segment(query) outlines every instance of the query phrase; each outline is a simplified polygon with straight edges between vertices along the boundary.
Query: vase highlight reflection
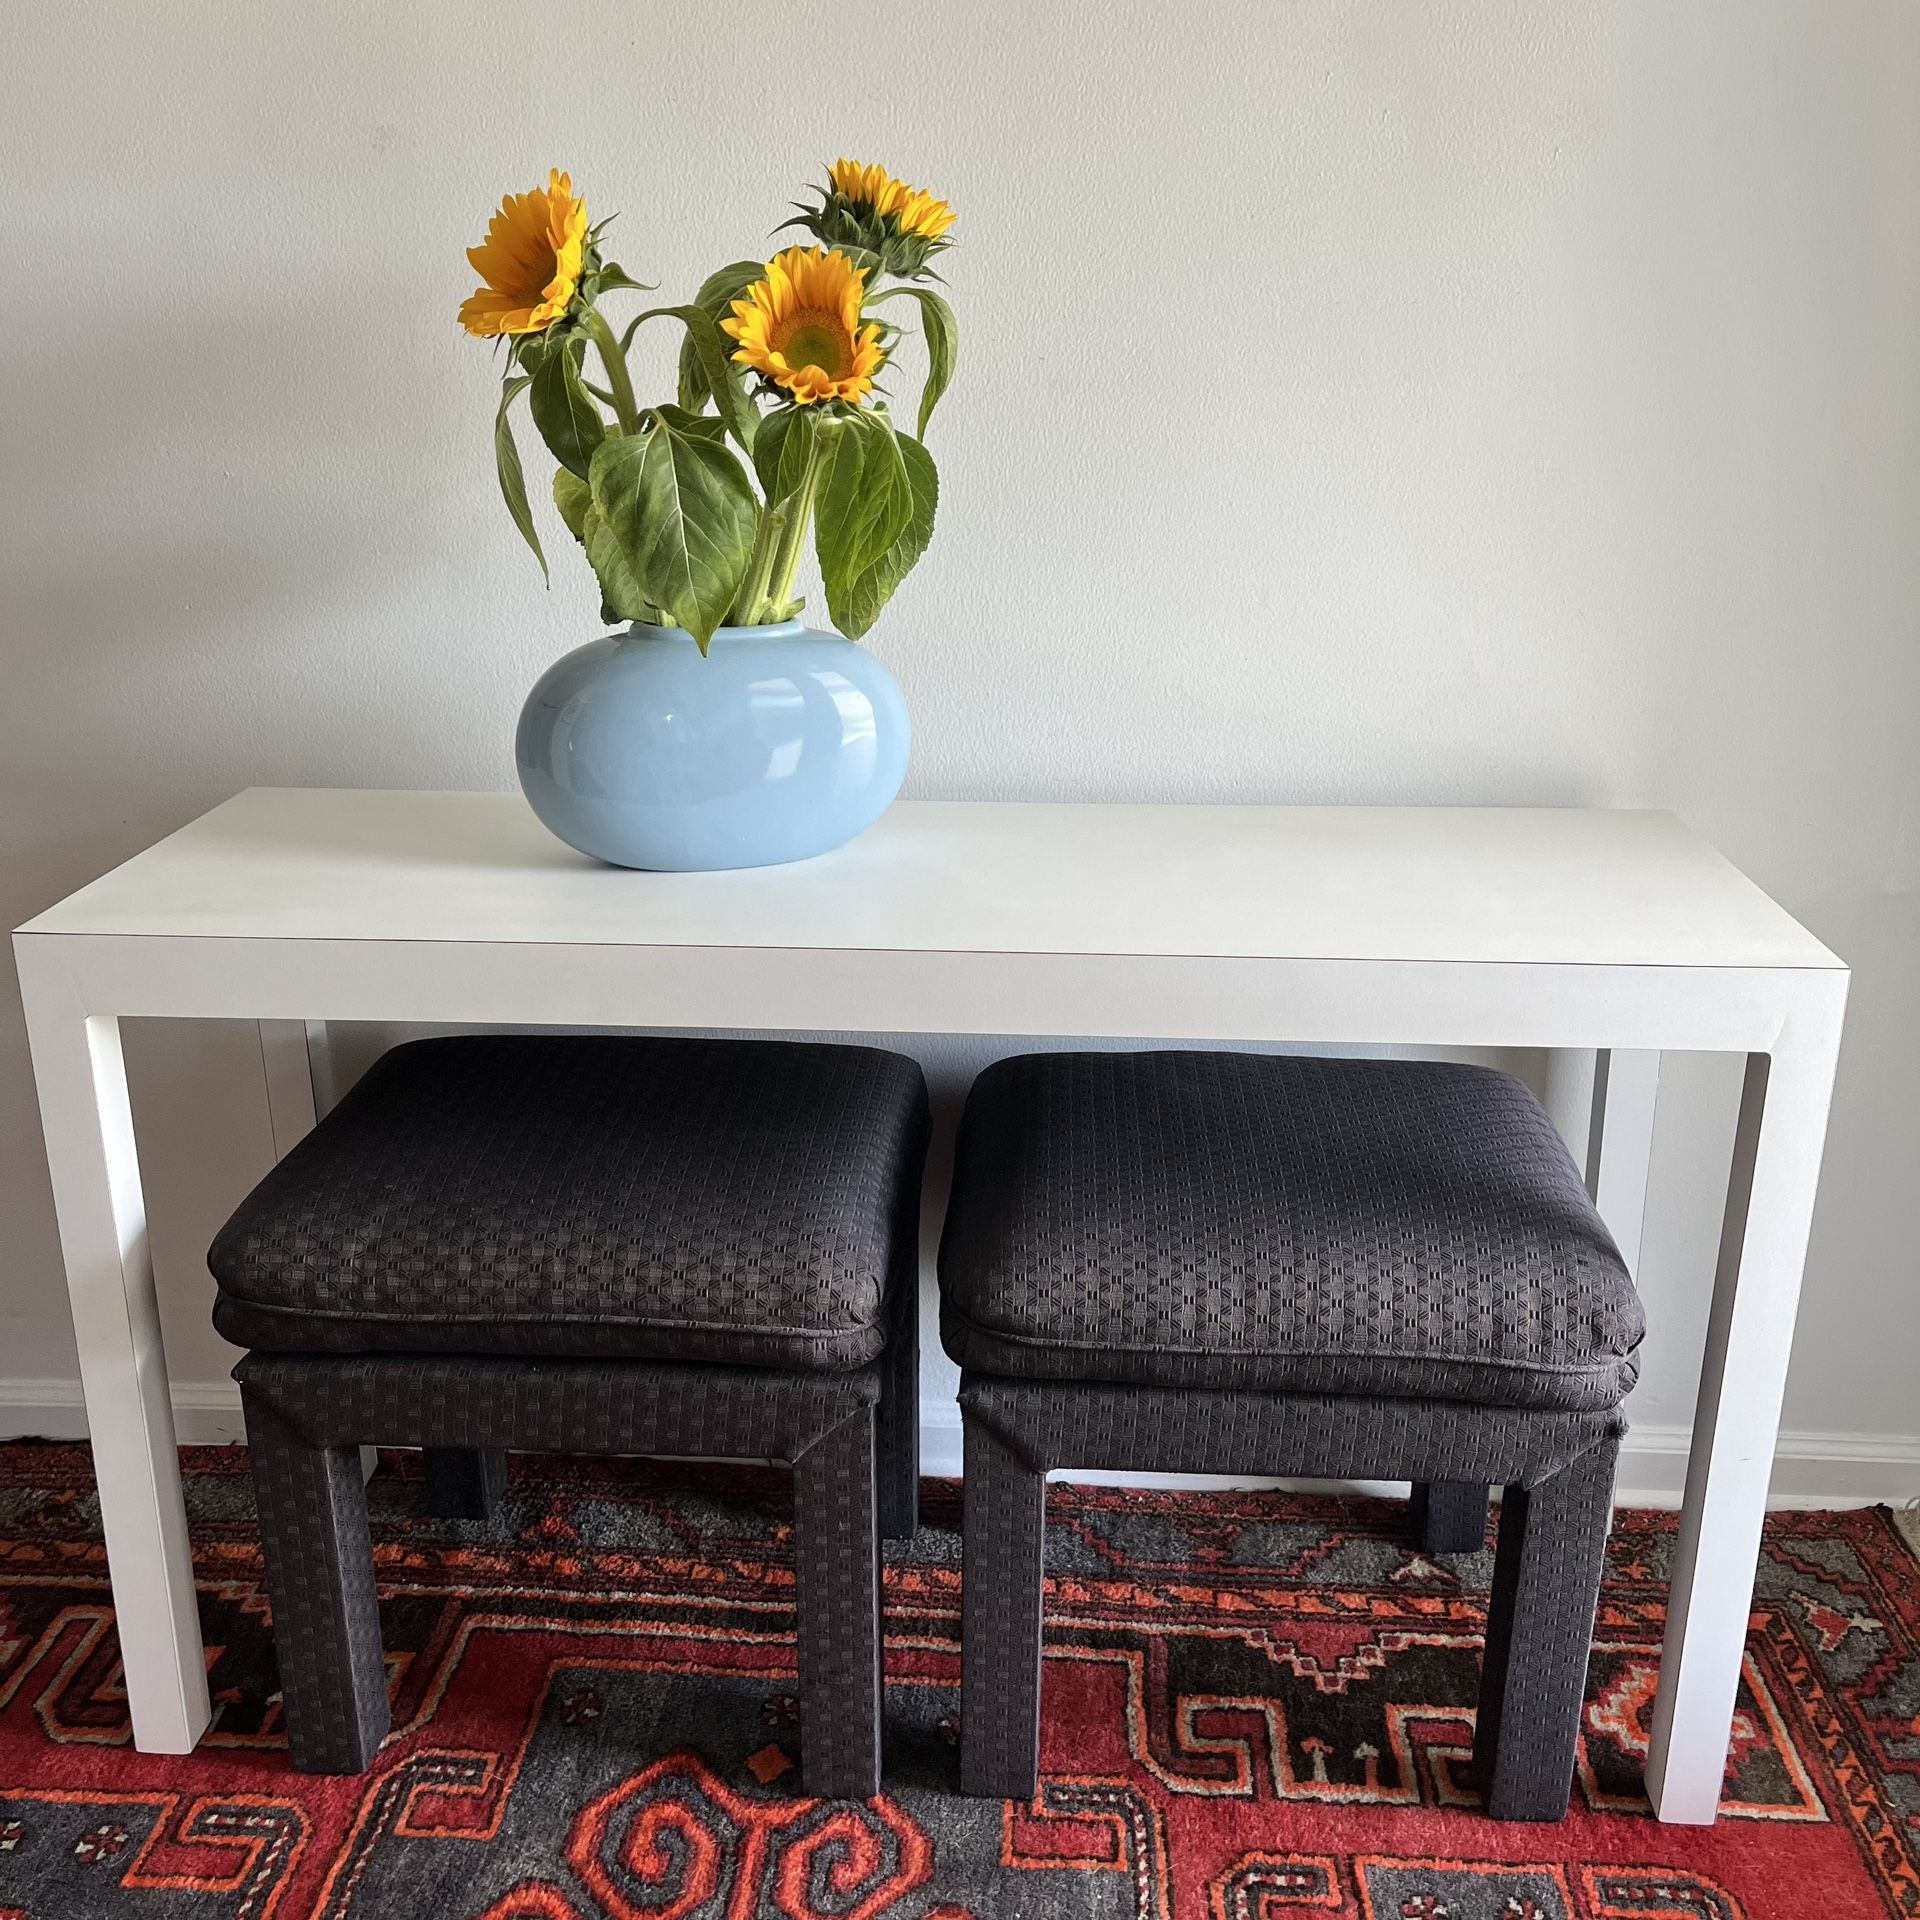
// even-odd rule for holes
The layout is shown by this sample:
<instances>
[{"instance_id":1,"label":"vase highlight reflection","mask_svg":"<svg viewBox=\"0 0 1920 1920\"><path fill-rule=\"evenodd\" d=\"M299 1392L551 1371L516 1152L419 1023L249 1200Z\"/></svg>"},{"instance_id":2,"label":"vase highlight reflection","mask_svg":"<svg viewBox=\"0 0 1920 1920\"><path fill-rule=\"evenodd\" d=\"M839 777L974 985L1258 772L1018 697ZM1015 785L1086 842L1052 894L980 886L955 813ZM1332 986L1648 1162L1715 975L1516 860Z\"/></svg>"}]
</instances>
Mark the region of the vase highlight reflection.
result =
<instances>
[{"instance_id":1,"label":"vase highlight reflection","mask_svg":"<svg viewBox=\"0 0 1920 1920\"><path fill-rule=\"evenodd\" d=\"M696 872L803 860L840 845L874 822L898 793L909 757L910 723L900 687L873 654L839 635L814 631L795 620L768 626L719 628L704 659L687 630L638 624L595 640L559 659L536 683L520 715L515 753L522 787L535 813L554 834L577 849L618 866Z\"/></svg>"}]
</instances>

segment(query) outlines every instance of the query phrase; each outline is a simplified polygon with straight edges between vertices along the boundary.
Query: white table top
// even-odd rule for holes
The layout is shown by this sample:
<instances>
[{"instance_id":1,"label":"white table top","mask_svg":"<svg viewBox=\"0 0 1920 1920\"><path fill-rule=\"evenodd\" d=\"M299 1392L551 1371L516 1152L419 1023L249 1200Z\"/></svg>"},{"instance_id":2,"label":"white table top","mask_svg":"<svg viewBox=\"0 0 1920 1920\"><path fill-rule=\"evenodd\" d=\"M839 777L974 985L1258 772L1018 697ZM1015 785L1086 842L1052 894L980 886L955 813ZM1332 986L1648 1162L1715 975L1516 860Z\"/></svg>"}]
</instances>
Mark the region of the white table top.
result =
<instances>
[{"instance_id":1,"label":"white table top","mask_svg":"<svg viewBox=\"0 0 1920 1920\"><path fill-rule=\"evenodd\" d=\"M1320 808L904 802L848 847L805 864L678 876L606 868L553 840L518 795L265 788L245 791L29 922L23 933L295 939L1385 960L1701 967L1838 968L1842 962L1672 814L1552 809Z\"/></svg>"}]
</instances>

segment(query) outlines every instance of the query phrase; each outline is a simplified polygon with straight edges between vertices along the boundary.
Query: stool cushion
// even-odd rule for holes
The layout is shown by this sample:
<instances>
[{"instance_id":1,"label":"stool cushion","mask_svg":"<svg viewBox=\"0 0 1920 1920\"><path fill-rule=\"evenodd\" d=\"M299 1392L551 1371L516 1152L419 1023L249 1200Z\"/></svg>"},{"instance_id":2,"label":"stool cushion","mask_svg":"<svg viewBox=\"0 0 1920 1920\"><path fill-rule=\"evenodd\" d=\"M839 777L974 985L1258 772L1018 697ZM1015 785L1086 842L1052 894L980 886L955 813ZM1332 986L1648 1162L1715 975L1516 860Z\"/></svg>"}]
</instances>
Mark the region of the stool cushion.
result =
<instances>
[{"instance_id":1,"label":"stool cushion","mask_svg":"<svg viewBox=\"0 0 1920 1920\"><path fill-rule=\"evenodd\" d=\"M963 1367L1004 1376L1429 1398L1575 1411L1613 1407L1633 1383L1644 1318L1624 1266L1549 1118L1530 1092L1504 1073L1457 1065L1168 1053L1031 1055L999 1062L976 1080L963 1117L941 1259L943 1344Z\"/></svg>"},{"instance_id":2,"label":"stool cushion","mask_svg":"<svg viewBox=\"0 0 1920 1920\"><path fill-rule=\"evenodd\" d=\"M913 1061L872 1049L756 1041L481 1035L414 1042L390 1051L255 1189L216 1238L208 1259L220 1289L214 1325L238 1345L285 1352L423 1351L672 1358L795 1369L846 1369L870 1362L884 1347L890 1286L914 1282L919 1186L928 1128L924 1079Z\"/></svg>"}]
</instances>

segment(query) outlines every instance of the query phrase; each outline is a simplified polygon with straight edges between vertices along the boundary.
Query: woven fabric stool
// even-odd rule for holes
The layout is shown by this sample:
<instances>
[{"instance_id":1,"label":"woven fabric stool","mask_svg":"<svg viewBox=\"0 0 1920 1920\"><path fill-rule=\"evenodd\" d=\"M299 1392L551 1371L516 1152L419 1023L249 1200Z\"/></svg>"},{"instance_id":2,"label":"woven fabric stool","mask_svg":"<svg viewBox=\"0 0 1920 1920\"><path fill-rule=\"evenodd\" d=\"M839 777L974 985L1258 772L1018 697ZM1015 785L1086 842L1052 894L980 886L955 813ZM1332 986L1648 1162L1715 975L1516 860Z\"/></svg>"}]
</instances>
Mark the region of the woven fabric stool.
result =
<instances>
[{"instance_id":1,"label":"woven fabric stool","mask_svg":"<svg viewBox=\"0 0 1920 1920\"><path fill-rule=\"evenodd\" d=\"M880 1709L879 1536L912 1531L918 1495L917 1234L928 1119L924 1081L914 1062L868 1048L680 1039L485 1036L418 1042L392 1050L246 1199L210 1249L219 1332L252 1350L234 1371L241 1383L293 1766L304 1772L358 1772L390 1726L359 1447L370 1443L424 1448L442 1506L488 1509L507 1449L735 1457L791 1462L795 1479L798 1645L804 1779L817 1795L863 1797L878 1790Z\"/></svg>"},{"instance_id":2,"label":"woven fabric stool","mask_svg":"<svg viewBox=\"0 0 1920 1920\"><path fill-rule=\"evenodd\" d=\"M1496 1818L1556 1820L1566 1811L1611 1504L1614 1463L1644 1321L1628 1276L1544 1110L1510 1077L1473 1067L1190 1053L1029 1055L995 1064L976 1080L962 1122L941 1257L942 1341L961 1366L965 1446L962 1783L968 1793L1027 1799L1037 1784L1045 1472L1057 1467L1373 1478L1505 1488L1474 1743L1474 1765Z\"/></svg>"}]
</instances>

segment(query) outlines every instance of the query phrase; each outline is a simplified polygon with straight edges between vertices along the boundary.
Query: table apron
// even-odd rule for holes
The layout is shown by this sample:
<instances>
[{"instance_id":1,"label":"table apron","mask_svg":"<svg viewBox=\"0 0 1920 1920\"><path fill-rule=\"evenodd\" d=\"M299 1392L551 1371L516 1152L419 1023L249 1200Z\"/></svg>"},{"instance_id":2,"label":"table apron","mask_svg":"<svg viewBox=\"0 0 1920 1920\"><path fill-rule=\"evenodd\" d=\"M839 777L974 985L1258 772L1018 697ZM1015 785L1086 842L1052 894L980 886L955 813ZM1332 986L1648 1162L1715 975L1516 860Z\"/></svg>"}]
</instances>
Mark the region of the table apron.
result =
<instances>
[{"instance_id":1,"label":"table apron","mask_svg":"<svg viewBox=\"0 0 1920 1920\"><path fill-rule=\"evenodd\" d=\"M1439 1046L1595 1047L1771 1052L1790 1025L1836 1026L1848 986L1845 969L923 951L51 934L15 935L20 968L82 1015L890 1033L924 1033Z\"/></svg>"}]
</instances>

